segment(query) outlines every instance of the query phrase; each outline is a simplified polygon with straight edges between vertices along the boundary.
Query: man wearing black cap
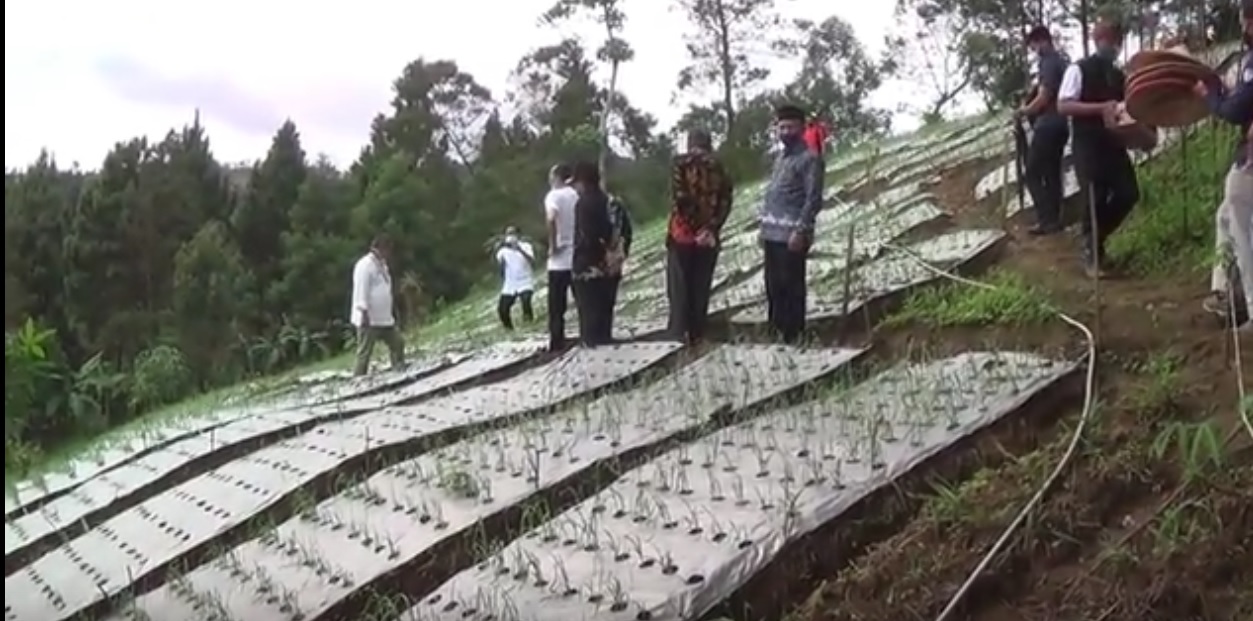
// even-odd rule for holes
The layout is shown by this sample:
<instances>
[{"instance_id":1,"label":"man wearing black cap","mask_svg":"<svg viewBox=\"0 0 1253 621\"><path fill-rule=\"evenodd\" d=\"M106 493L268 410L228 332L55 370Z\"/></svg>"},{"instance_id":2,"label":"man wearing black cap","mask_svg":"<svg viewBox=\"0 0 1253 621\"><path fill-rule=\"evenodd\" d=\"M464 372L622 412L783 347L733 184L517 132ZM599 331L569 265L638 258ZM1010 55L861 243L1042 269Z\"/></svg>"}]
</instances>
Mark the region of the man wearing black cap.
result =
<instances>
[{"instance_id":1,"label":"man wearing black cap","mask_svg":"<svg viewBox=\"0 0 1253 621\"><path fill-rule=\"evenodd\" d=\"M806 115L798 106L784 105L776 109L776 130L783 147L776 157L771 176L759 214L759 233L764 252L764 271L769 323L785 343L796 343L804 331L807 296L806 275L807 254L813 239L815 221L822 204L824 169L821 157L806 147L803 137Z\"/></svg>"},{"instance_id":2,"label":"man wearing black cap","mask_svg":"<svg viewBox=\"0 0 1253 621\"><path fill-rule=\"evenodd\" d=\"M1113 129L1119 125L1120 107L1125 92L1125 74L1114 65L1122 46L1123 34L1121 27L1111 22L1102 21L1095 25L1092 34L1096 49L1094 54L1068 67L1058 91L1058 112L1073 119L1073 148L1076 172L1088 191L1088 211L1083 219L1084 267L1089 276L1097 278L1103 277L1105 241L1116 231L1139 201L1140 193L1137 176L1123 137ZM1145 128L1133 130L1149 132L1145 144L1155 144L1155 131Z\"/></svg>"},{"instance_id":3,"label":"man wearing black cap","mask_svg":"<svg viewBox=\"0 0 1253 621\"><path fill-rule=\"evenodd\" d=\"M1026 156L1024 184L1031 195L1036 215L1036 224L1029 232L1034 235L1048 235L1062 230L1060 213L1063 196L1062 157L1069 134L1068 121L1057 112L1057 97L1068 62L1054 47L1051 34L1046 26L1036 26L1027 35L1026 44L1038 57L1038 84L1033 98L1016 112L1016 120L1028 119L1032 127L1031 141Z\"/></svg>"},{"instance_id":4,"label":"man wearing black cap","mask_svg":"<svg viewBox=\"0 0 1253 621\"><path fill-rule=\"evenodd\" d=\"M1207 96L1215 116L1240 127L1241 135L1236 148L1234 163L1226 178L1224 197L1216 215L1217 227L1217 242L1221 250L1229 250L1234 257L1241 278L1246 307L1253 311L1253 155L1249 154L1253 146L1249 138L1253 119L1253 0L1242 0L1242 18L1246 51L1242 59L1236 87L1228 92L1217 77L1211 82L1198 84L1198 90ZM1211 285L1212 293L1204 305L1211 311L1225 316L1231 306L1226 294L1228 287L1228 267L1224 260L1214 267ZM1244 332L1253 332L1253 320L1247 320L1240 329Z\"/></svg>"}]
</instances>

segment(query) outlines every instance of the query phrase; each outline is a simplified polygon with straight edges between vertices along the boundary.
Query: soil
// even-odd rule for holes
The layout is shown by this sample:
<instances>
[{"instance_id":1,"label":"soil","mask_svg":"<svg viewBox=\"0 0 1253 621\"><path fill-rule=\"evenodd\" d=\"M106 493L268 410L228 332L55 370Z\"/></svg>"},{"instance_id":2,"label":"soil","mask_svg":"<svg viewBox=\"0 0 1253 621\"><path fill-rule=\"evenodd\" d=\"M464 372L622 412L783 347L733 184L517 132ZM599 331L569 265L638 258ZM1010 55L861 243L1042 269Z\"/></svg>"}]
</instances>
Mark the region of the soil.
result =
<instances>
[{"instance_id":1,"label":"soil","mask_svg":"<svg viewBox=\"0 0 1253 621\"><path fill-rule=\"evenodd\" d=\"M1150 279L1117 278L1094 283L1080 270L1077 239L1069 232L1045 238L1027 236L1025 222L1012 221L1005 225L1012 238L996 269L1015 271L1046 292L1062 311L1093 328L1097 341L1096 406L1074 457L1044 501L972 587L950 620L1032 621L1247 621L1253 617L1253 438L1239 425L1237 378L1230 333L1199 307L1209 284L1203 274ZM815 587L786 617L790 621L933 621L1064 454L1084 410L1078 403L1068 406L1056 424L1037 429L1035 441L960 481L936 482L951 493L926 495L889 535L864 548L840 570L804 578ZM947 352L993 346L1080 357L1088 348L1080 332L1061 323L1032 330L998 327L880 330L874 338L890 356L902 357L916 351ZM977 203L973 185L995 164L975 162L947 172L932 190L957 226L980 227L996 220L1000 197ZM1246 383L1253 378L1253 344L1245 341L1241 358ZM1207 442L1226 443L1217 451L1196 449ZM1177 450L1182 436L1190 449Z\"/></svg>"}]
</instances>

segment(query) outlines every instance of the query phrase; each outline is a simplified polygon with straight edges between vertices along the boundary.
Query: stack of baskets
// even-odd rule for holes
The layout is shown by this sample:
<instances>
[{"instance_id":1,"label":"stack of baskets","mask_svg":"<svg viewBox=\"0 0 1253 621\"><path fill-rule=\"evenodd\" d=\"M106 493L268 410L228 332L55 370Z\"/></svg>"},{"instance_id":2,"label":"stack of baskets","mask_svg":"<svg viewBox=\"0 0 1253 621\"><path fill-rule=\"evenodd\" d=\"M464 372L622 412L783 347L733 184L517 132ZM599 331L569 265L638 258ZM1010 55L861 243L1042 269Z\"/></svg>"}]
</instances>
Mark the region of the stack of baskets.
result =
<instances>
[{"instance_id":1,"label":"stack of baskets","mask_svg":"<svg viewBox=\"0 0 1253 621\"><path fill-rule=\"evenodd\" d=\"M1209 114L1207 103L1196 91L1196 84L1201 81L1213 81L1217 77L1209 66L1182 51L1176 50L1146 50L1135 54L1127 64L1128 74L1125 97L1126 114L1139 123L1158 128L1177 128L1189 126L1206 118Z\"/></svg>"}]
</instances>

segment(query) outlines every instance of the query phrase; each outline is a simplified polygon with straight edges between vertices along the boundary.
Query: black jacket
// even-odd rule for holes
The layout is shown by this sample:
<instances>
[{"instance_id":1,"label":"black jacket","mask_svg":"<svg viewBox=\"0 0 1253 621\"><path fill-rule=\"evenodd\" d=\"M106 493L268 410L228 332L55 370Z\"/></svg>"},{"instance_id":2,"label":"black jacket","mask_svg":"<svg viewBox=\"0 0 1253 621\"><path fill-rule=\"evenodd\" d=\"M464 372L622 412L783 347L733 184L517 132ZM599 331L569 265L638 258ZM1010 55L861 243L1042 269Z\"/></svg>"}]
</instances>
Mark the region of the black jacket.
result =
<instances>
[{"instance_id":1,"label":"black jacket","mask_svg":"<svg viewBox=\"0 0 1253 621\"><path fill-rule=\"evenodd\" d=\"M613 224L610 217L609 198L602 190L596 188L581 193L575 207L575 236L573 256L573 272L576 277L588 277L604 271L606 264L606 256L609 242L613 235Z\"/></svg>"}]
</instances>

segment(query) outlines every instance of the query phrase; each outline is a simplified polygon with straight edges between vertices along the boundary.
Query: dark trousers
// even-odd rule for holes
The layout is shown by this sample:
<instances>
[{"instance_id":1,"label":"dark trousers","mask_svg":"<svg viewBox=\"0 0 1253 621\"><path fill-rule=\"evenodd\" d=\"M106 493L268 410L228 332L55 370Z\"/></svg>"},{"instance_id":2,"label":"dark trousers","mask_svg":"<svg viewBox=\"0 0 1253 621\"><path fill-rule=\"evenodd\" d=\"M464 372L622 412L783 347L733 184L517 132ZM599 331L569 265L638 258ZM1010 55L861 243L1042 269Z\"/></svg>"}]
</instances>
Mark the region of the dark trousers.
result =
<instances>
[{"instance_id":1,"label":"dark trousers","mask_svg":"<svg viewBox=\"0 0 1253 621\"><path fill-rule=\"evenodd\" d=\"M573 291L578 313L579 337L582 346L591 347L612 343L613 306L615 295L615 278L600 276L588 278L578 278L573 280Z\"/></svg>"},{"instance_id":2,"label":"dark trousers","mask_svg":"<svg viewBox=\"0 0 1253 621\"><path fill-rule=\"evenodd\" d=\"M565 314L567 309L572 279L572 273L568 270L549 270L548 275L547 304L549 339L549 348L554 351L563 349L566 343L565 328Z\"/></svg>"},{"instance_id":3,"label":"dark trousers","mask_svg":"<svg viewBox=\"0 0 1253 621\"><path fill-rule=\"evenodd\" d=\"M806 268L807 253L790 251L785 242L764 242L764 273L766 294L768 306L768 321L771 327L785 343L793 344L799 340L804 330L807 298Z\"/></svg>"},{"instance_id":4,"label":"dark trousers","mask_svg":"<svg viewBox=\"0 0 1253 621\"><path fill-rule=\"evenodd\" d=\"M357 337L355 363L353 372L353 376L361 376L367 374L376 342L381 341L386 345L389 351L392 368L397 369L403 366L405 361L404 343L398 328L393 325L388 326L362 326L357 328Z\"/></svg>"},{"instance_id":5,"label":"dark trousers","mask_svg":"<svg viewBox=\"0 0 1253 621\"><path fill-rule=\"evenodd\" d=\"M1025 158L1024 183L1032 198L1037 224L1041 227L1058 227L1061 222L1061 206L1064 194L1063 189L1062 161L1064 149L1069 137L1069 131L1064 122L1045 121L1038 124L1032 135Z\"/></svg>"},{"instance_id":6,"label":"dark trousers","mask_svg":"<svg viewBox=\"0 0 1253 621\"><path fill-rule=\"evenodd\" d=\"M1076 171L1080 182L1083 186L1086 201L1082 226L1084 241L1084 259L1090 264L1104 258L1106 242L1125 220L1139 201L1140 193L1135 168L1126 149L1111 141L1075 142Z\"/></svg>"},{"instance_id":7,"label":"dark trousers","mask_svg":"<svg viewBox=\"0 0 1253 621\"><path fill-rule=\"evenodd\" d=\"M533 295L533 291L528 290L513 294L502 294L499 298L497 311L501 322L506 330L513 330L512 309L515 301L520 301L523 315L523 320L528 323L534 321L534 315L532 301Z\"/></svg>"},{"instance_id":8,"label":"dark trousers","mask_svg":"<svg viewBox=\"0 0 1253 621\"><path fill-rule=\"evenodd\" d=\"M714 272L719 250L715 247L705 247L692 244L672 243L668 245L666 261L666 290L669 303L669 313L668 330L672 337L681 341L696 341L704 337L708 321L708 310Z\"/></svg>"}]
</instances>

